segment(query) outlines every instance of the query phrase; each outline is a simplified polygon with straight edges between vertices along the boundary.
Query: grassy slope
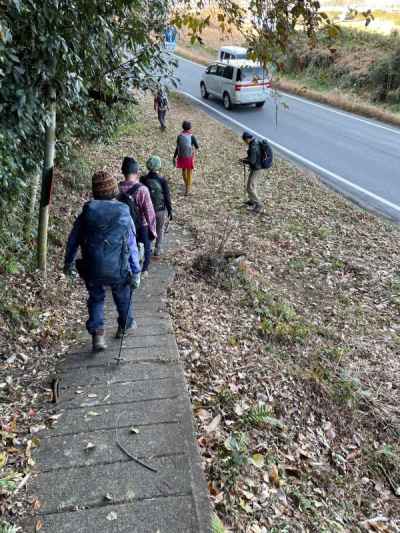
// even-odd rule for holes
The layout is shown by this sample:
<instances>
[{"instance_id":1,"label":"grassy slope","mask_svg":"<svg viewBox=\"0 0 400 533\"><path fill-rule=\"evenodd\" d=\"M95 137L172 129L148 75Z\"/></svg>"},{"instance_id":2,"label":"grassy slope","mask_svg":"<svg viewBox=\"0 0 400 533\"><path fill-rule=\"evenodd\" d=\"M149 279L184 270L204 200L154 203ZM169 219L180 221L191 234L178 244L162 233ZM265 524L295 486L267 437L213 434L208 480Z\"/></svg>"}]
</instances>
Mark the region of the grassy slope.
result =
<instances>
[{"instance_id":1,"label":"grassy slope","mask_svg":"<svg viewBox=\"0 0 400 533\"><path fill-rule=\"evenodd\" d=\"M96 150L92 157L117 173L122 156L133 153L143 164L148 154L156 152L163 158L163 171L170 180L175 208L174 229L179 248L165 257L176 264L177 276L169 297L181 356L184 362L198 425L198 437L212 500L223 522L235 532L276 531L363 531L359 524L380 515L388 519L386 531L395 531L394 524L400 525L400 507L381 468L390 473L396 485L400 483L398 403L399 371L398 365L399 333L397 323L400 301L398 268L397 264L399 229L359 209L321 185L317 179L280 160L260 188L267 212L255 218L242 207L242 168L235 162L244 149L237 136L180 99L173 99L168 132L159 134L150 100L144 104L141 124L126 128L114 146ZM184 200L180 175L170 164L181 120L190 118L201 144L192 197ZM247 258L225 266L213 263L215 276L203 255L212 256L220 242L228 240L224 248L240 250ZM251 465L250 456L258 466Z\"/></svg>"}]
</instances>

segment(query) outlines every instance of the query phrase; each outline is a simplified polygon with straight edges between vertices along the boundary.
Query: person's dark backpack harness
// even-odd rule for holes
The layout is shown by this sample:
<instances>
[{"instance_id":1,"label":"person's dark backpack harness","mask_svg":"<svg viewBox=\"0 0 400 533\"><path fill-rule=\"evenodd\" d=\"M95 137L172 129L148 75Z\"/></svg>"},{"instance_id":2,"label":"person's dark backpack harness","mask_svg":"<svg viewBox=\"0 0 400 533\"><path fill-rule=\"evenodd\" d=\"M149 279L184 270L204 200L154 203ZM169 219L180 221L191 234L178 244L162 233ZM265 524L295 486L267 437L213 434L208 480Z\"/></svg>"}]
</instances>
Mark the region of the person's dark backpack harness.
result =
<instances>
[{"instance_id":1,"label":"person's dark backpack harness","mask_svg":"<svg viewBox=\"0 0 400 533\"><path fill-rule=\"evenodd\" d=\"M272 149L267 140L263 139L259 141L260 152L261 164L261 168L264 169L268 169L272 166L273 162L273 154Z\"/></svg>"},{"instance_id":2,"label":"person's dark backpack harness","mask_svg":"<svg viewBox=\"0 0 400 533\"><path fill-rule=\"evenodd\" d=\"M166 206L164 194L161 182L160 181L157 176L153 176L150 174L146 177L145 184L149 190L154 209L156 211L162 211L166 209Z\"/></svg>"},{"instance_id":3,"label":"person's dark backpack harness","mask_svg":"<svg viewBox=\"0 0 400 533\"><path fill-rule=\"evenodd\" d=\"M160 111L166 111L168 107L168 101L167 97L163 94L162 94L158 96L158 106Z\"/></svg>"},{"instance_id":4,"label":"person's dark backpack harness","mask_svg":"<svg viewBox=\"0 0 400 533\"><path fill-rule=\"evenodd\" d=\"M129 206L130 213L132 218L134 222L136 231L136 235L138 235L141 219L140 214L140 210L136 200L136 195L138 191L143 185L139 183L135 183L127 192L122 192L118 195L117 199L121 202Z\"/></svg>"}]
</instances>

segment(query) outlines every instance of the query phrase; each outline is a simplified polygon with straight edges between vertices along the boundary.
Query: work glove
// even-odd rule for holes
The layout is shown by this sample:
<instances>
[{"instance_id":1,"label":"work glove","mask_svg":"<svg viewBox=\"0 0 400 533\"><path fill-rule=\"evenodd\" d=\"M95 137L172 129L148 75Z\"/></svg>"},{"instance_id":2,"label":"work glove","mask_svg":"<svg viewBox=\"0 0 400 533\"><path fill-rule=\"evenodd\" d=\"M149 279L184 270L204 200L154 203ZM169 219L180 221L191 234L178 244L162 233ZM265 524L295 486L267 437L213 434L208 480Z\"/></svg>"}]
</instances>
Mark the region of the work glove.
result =
<instances>
[{"instance_id":1,"label":"work glove","mask_svg":"<svg viewBox=\"0 0 400 533\"><path fill-rule=\"evenodd\" d=\"M134 290L139 288L140 286L141 278L141 274L140 272L138 273L131 273L130 284L132 289Z\"/></svg>"}]
</instances>

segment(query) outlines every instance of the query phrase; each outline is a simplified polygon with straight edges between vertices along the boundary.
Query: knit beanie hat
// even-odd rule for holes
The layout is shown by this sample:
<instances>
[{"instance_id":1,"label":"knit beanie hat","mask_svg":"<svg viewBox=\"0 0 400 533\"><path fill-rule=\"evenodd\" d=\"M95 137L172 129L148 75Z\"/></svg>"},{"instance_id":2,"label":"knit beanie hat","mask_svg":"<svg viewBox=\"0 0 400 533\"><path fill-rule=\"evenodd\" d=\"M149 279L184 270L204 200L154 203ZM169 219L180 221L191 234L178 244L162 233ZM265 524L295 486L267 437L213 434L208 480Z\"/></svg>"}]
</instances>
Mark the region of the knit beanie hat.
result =
<instances>
[{"instance_id":1,"label":"knit beanie hat","mask_svg":"<svg viewBox=\"0 0 400 533\"><path fill-rule=\"evenodd\" d=\"M161 169L161 161L160 157L156 156L157 155L153 155L149 157L146 163L146 165L149 171L155 171L155 172Z\"/></svg>"},{"instance_id":2,"label":"knit beanie hat","mask_svg":"<svg viewBox=\"0 0 400 533\"><path fill-rule=\"evenodd\" d=\"M130 174L137 174L139 170L139 166L137 162L134 158L130 157L124 157L122 164L121 170L123 175L127 176Z\"/></svg>"},{"instance_id":3,"label":"knit beanie hat","mask_svg":"<svg viewBox=\"0 0 400 533\"><path fill-rule=\"evenodd\" d=\"M92 179L92 186L93 198L101 200L112 199L116 197L119 191L117 180L109 172L105 171L98 171L93 174Z\"/></svg>"}]
</instances>

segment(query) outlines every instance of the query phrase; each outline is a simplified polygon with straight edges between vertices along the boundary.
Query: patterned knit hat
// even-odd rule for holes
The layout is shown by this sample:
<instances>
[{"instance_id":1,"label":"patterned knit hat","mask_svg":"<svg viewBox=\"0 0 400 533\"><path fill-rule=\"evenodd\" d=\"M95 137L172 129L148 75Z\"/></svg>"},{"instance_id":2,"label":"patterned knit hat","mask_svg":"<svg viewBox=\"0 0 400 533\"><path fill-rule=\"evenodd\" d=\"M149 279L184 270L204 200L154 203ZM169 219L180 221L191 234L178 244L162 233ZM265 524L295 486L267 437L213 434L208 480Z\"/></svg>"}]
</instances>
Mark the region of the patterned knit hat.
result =
<instances>
[{"instance_id":1,"label":"patterned knit hat","mask_svg":"<svg viewBox=\"0 0 400 533\"><path fill-rule=\"evenodd\" d=\"M92 186L93 198L101 200L112 199L116 197L119 191L117 181L109 172L105 171L98 171L93 174L92 179Z\"/></svg>"},{"instance_id":2,"label":"patterned knit hat","mask_svg":"<svg viewBox=\"0 0 400 533\"><path fill-rule=\"evenodd\" d=\"M156 156L157 155L153 155L149 157L146 163L146 165L149 171L155 171L155 172L161 169L161 161L160 157Z\"/></svg>"}]
</instances>

